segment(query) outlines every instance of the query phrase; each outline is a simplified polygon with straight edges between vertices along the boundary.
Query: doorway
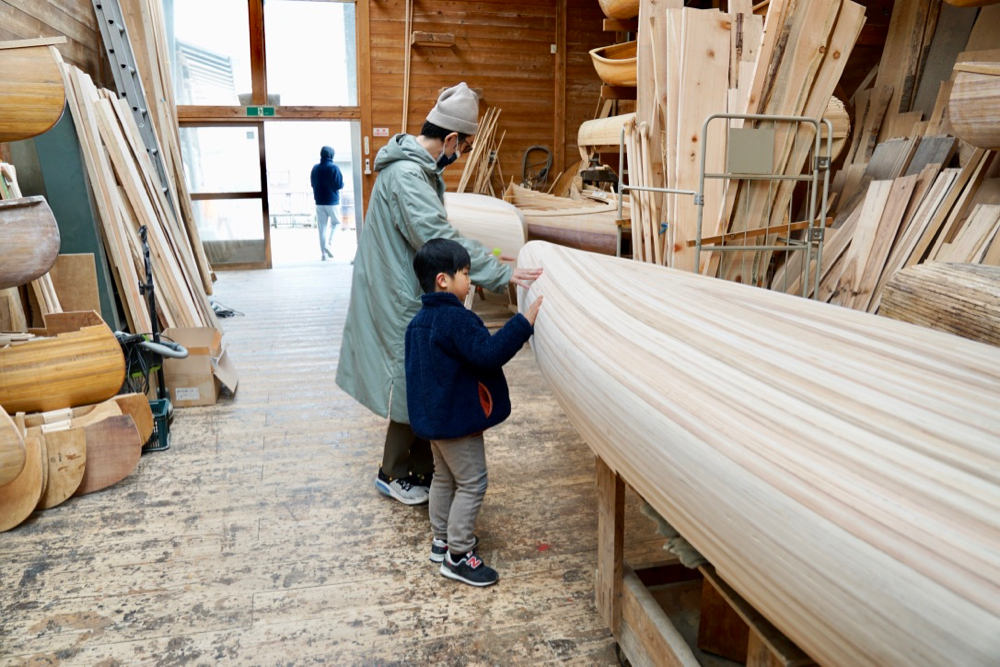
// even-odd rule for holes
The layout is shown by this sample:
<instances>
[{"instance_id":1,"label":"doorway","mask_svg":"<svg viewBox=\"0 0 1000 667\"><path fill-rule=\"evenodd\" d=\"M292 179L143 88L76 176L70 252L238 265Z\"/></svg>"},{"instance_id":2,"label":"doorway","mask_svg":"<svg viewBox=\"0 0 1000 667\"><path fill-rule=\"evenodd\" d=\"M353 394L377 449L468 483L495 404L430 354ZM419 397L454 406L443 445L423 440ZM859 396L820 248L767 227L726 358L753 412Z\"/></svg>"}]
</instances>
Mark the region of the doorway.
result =
<instances>
[{"instance_id":1,"label":"doorway","mask_svg":"<svg viewBox=\"0 0 1000 667\"><path fill-rule=\"evenodd\" d=\"M334 262L348 262L353 260L357 242L356 235L361 175L359 153L360 124L355 121L282 121L267 123L265 143L272 265L276 267L321 261L321 254L317 212L310 183L310 170L318 162L321 147L328 146L334 149L334 163L342 172L344 187L340 192L340 206L336 209L339 222L327 240Z\"/></svg>"}]
</instances>

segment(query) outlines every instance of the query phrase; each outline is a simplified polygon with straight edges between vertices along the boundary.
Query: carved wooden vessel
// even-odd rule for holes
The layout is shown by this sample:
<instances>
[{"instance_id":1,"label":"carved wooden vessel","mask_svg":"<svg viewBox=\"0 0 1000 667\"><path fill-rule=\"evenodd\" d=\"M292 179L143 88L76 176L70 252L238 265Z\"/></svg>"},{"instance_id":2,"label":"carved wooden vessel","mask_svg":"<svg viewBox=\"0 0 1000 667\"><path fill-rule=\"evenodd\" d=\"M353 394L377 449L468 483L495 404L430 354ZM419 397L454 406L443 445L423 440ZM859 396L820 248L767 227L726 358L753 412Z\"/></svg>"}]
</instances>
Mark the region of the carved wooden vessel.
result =
<instances>
[{"instance_id":1,"label":"carved wooden vessel","mask_svg":"<svg viewBox=\"0 0 1000 667\"><path fill-rule=\"evenodd\" d=\"M589 51L598 75L604 83L611 86L632 87L637 86L637 41L623 43L601 47Z\"/></svg>"},{"instance_id":2,"label":"carved wooden vessel","mask_svg":"<svg viewBox=\"0 0 1000 667\"><path fill-rule=\"evenodd\" d=\"M50 337L35 339L0 349L0 404L8 413L45 411L99 402L116 395L124 380L125 364L120 345L111 331L95 312L72 312L46 315L47 329L37 333Z\"/></svg>"},{"instance_id":3,"label":"carved wooden vessel","mask_svg":"<svg viewBox=\"0 0 1000 667\"><path fill-rule=\"evenodd\" d=\"M0 290L23 285L44 275L54 264L58 256L60 247L60 235L56 221L44 197L34 196L0 201L0 269Z\"/></svg>"},{"instance_id":4,"label":"carved wooden vessel","mask_svg":"<svg viewBox=\"0 0 1000 667\"><path fill-rule=\"evenodd\" d=\"M1000 649L1000 349L920 327L796 297L642 263L579 252L545 243L526 244L518 265L543 267L544 274L520 300L522 309L540 294L546 296L531 344L540 367L570 420L596 454L620 475L709 560L728 583L821 665L995 664Z\"/></svg>"}]
</instances>

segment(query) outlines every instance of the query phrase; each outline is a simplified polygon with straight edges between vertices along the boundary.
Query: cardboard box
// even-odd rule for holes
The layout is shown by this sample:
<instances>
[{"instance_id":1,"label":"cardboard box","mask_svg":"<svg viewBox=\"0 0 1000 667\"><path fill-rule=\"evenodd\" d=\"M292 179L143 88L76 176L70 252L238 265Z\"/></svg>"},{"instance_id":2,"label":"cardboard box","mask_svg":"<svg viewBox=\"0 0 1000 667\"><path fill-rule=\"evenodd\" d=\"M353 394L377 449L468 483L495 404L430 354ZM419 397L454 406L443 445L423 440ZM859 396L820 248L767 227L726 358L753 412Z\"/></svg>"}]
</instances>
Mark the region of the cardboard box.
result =
<instances>
[{"instance_id":1,"label":"cardboard box","mask_svg":"<svg viewBox=\"0 0 1000 667\"><path fill-rule=\"evenodd\" d=\"M211 327L194 328L169 328L163 332L163 336L186 347L190 355L185 359L165 359L163 366L166 384L174 407L190 407L215 405L223 385L235 394L239 381L238 374L229 358L222 340L222 333Z\"/></svg>"}]
</instances>

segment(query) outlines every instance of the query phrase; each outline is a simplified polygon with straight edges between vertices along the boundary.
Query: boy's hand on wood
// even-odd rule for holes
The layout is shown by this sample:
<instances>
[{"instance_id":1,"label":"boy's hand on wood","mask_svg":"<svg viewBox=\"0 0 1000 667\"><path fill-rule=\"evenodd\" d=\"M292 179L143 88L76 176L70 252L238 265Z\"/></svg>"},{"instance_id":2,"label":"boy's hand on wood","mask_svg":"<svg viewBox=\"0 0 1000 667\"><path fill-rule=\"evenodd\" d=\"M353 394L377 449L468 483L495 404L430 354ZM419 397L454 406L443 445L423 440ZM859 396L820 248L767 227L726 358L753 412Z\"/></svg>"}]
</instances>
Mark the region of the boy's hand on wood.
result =
<instances>
[{"instance_id":1,"label":"boy's hand on wood","mask_svg":"<svg viewBox=\"0 0 1000 667\"><path fill-rule=\"evenodd\" d=\"M544 298L543 296L539 296L530 306L525 314L526 318L533 327L539 311L540 307Z\"/></svg>"}]
</instances>

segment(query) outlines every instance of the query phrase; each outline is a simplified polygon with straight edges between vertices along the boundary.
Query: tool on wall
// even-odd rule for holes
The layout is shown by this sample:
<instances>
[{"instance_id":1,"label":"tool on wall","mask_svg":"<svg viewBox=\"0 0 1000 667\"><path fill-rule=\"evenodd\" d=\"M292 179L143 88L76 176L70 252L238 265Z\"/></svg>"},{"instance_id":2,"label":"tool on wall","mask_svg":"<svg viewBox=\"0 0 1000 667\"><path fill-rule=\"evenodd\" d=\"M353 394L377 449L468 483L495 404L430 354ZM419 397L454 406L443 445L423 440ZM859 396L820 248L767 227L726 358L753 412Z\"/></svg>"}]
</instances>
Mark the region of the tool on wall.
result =
<instances>
[{"instance_id":1,"label":"tool on wall","mask_svg":"<svg viewBox=\"0 0 1000 667\"><path fill-rule=\"evenodd\" d=\"M553 159L551 151L545 146L536 145L530 147L525 151L522 163L522 186L535 190L540 190L546 185L552 165Z\"/></svg>"}]
</instances>

